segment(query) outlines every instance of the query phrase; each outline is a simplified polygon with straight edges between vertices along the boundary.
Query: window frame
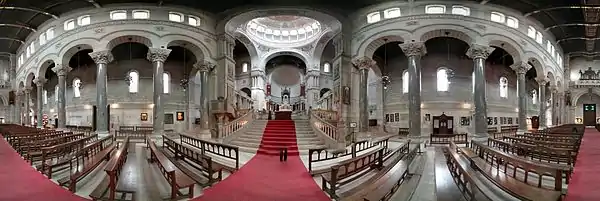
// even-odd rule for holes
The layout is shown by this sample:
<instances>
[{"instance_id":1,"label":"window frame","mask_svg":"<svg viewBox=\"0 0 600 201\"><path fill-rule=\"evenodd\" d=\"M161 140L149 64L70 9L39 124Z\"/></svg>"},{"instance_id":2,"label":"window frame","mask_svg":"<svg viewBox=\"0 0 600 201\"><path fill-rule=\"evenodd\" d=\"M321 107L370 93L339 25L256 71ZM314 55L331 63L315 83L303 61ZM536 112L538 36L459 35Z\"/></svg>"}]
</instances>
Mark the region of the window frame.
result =
<instances>
[{"instance_id":1,"label":"window frame","mask_svg":"<svg viewBox=\"0 0 600 201\"><path fill-rule=\"evenodd\" d=\"M150 19L150 11L148 10L132 10L132 19ZM136 14L139 14L142 13L146 15L145 17L136 17Z\"/></svg>"},{"instance_id":2,"label":"window frame","mask_svg":"<svg viewBox=\"0 0 600 201\"><path fill-rule=\"evenodd\" d=\"M163 94L169 94L171 92L170 85L171 80L171 76L169 72L163 72L162 78L163 82Z\"/></svg>"},{"instance_id":3,"label":"window frame","mask_svg":"<svg viewBox=\"0 0 600 201\"><path fill-rule=\"evenodd\" d=\"M134 70L130 70L129 72L128 70L127 76L129 76L130 80L130 85L129 83L128 89L129 93L138 93L139 91L139 84L140 76L138 71ZM134 75L136 76L132 76L132 73L136 74ZM136 86L133 86L134 85Z\"/></svg>"},{"instance_id":4,"label":"window frame","mask_svg":"<svg viewBox=\"0 0 600 201\"><path fill-rule=\"evenodd\" d=\"M527 35L531 38L535 40L537 31L535 28L536 27L530 26L528 27L528 31Z\"/></svg>"},{"instance_id":5,"label":"window frame","mask_svg":"<svg viewBox=\"0 0 600 201\"><path fill-rule=\"evenodd\" d=\"M42 95L43 97L43 105L47 105L48 103L48 93L46 89L43 89Z\"/></svg>"},{"instance_id":6,"label":"window frame","mask_svg":"<svg viewBox=\"0 0 600 201\"><path fill-rule=\"evenodd\" d=\"M326 73L330 73L331 69L331 64L329 62L325 62L323 65L323 72Z\"/></svg>"},{"instance_id":7,"label":"window frame","mask_svg":"<svg viewBox=\"0 0 600 201\"><path fill-rule=\"evenodd\" d=\"M453 4L451 13L455 15L470 16L470 8L465 6L459 5L454 5ZM455 12L456 9L456 11L461 10L465 12L466 13Z\"/></svg>"},{"instance_id":8,"label":"window frame","mask_svg":"<svg viewBox=\"0 0 600 201\"><path fill-rule=\"evenodd\" d=\"M506 77L502 76L499 80L499 96L502 98L508 98L508 79ZM507 83L503 83L504 80Z\"/></svg>"},{"instance_id":9,"label":"window frame","mask_svg":"<svg viewBox=\"0 0 600 201\"><path fill-rule=\"evenodd\" d=\"M505 23L506 21L506 15L502 13L498 12L492 11L490 15L490 21L500 23ZM501 22L500 19L496 20L494 20L495 16L499 18L501 18Z\"/></svg>"},{"instance_id":10,"label":"window frame","mask_svg":"<svg viewBox=\"0 0 600 201\"><path fill-rule=\"evenodd\" d=\"M109 18L112 20L126 20L128 18L127 13L127 11L125 10L114 10L109 13ZM116 15L120 15L118 14L124 14L124 15L122 18L118 18L114 16Z\"/></svg>"},{"instance_id":11,"label":"window frame","mask_svg":"<svg viewBox=\"0 0 600 201\"><path fill-rule=\"evenodd\" d=\"M436 71L436 90L439 92L448 92L449 90L450 84L450 80L448 75L449 71L449 69L445 67L439 67ZM441 80L440 77L442 71L443 71L443 75L445 80ZM445 81L445 83L440 83L443 81Z\"/></svg>"},{"instance_id":12,"label":"window frame","mask_svg":"<svg viewBox=\"0 0 600 201\"><path fill-rule=\"evenodd\" d=\"M81 92L79 87L81 84L81 80L77 77L76 76L73 80L72 86L73 90L73 95L76 99L77 98L81 97Z\"/></svg>"},{"instance_id":13,"label":"window frame","mask_svg":"<svg viewBox=\"0 0 600 201\"><path fill-rule=\"evenodd\" d=\"M89 15L85 15L78 17L77 21L79 26L85 26L91 24L91 16ZM85 19L85 18L89 19L87 20L87 24L85 24L83 23L83 19Z\"/></svg>"},{"instance_id":14,"label":"window frame","mask_svg":"<svg viewBox=\"0 0 600 201\"><path fill-rule=\"evenodd\" d=\"M65 21L63 25L64 25L63 29L66 31L72 30L75 29L76 24L75 19L69 19ZM71 25L73 26L70 26Z\"/></svg>"},{"instance_id":15,"label":"window frame","mask_svg":"<svg viewBox=\"0 0 600 201\"><path fill-rule=\"evenodd\" d=\"M540 44L543 44L543 34L541 32L536 30L536 36L535 41Z\"/></svg>"},{"instance_id":16,"label":"window frame","mask_svg":"<svg viewBox=\"0 0 600 201\"><path fill-rule=\"evenodd\" d=\"M425 13L428 14L445 14L447 12L446 5L438 4L433 4L431 5L426 5L425 8ZM441 12L432 12L436 10L432 10L430 9L435 9L437 8L441 8Z\"/></svg>"},{"instance_id":17,"label":"window frame","mask_svg":"<svg viewBox=\"0 0 600 201\"><path fill-rule=\"evenodd\" d=\"M173 22L177 22L181 23L185 21L185 15L181 14L183 13L176 12L172 12L172 11L168 13L168 20ZM176 20L172 19L172 16L175 16L176 14L179 18L179 20Z\"/></svg>"},{"instance_id":18,"label":"window frame","mask_svg":"<svg viewBox=\"0 0 600 201\"><path fill-rule=\"evenodd\" d=\"M46 34L47 33L43 32L38 36L39 44L40 46L45 45L47 41L46 38Z\"/></svg>"},{"instance_id":19,"label":"window frame","mask_svg":"<svg viewBox=\"0 0 600 201\"><path fill-rule=\"evenodd\" d=\"M388 19L400 17L401 15L401 9L397 7L393 7L395 8L389 8L385 10L384 11L384 19Z\"/></svg>"},{"instance_id":20,"label":"window frame","mask_svg":"<svg viewBox=\"0 0 600 201\"><path fill-rule=\"evenodd\" d=\"M405 70L402 75L402 88L403 94L405 94L409 92L409 76L411 75L409 75L407 70Z\"/></svg>"},{"instance_id":21,"label":"window frame","mask_svg":"<svg viewBox=\"0 0 600 201\"><path fill-rule=\"evenodd\" d=\"M47 29L45 33L46 37L46 40L47 42L51 40L55 37L54 33L55 33L54 27L49 28L48 31Z\"/></svg>"},{"instance_id":22,"label":"window frame","mask_svg":"<svg viewBox=\"0 0 600 201\"><path fill-rule=\"evenodd\" d=\"M248 71L248 64L249 63L246 62L242 63L242 71L243 73L247 73Z\"/></svg>"},{"instance_id":23,"label":"window frame","mask_svg":"<svg viewBox=\"0 0 600 201\"><path fill-rule=\"evenodd\" d=\"M187 24L191 26L200 26L201 24L201 18L197 17L198 16L188 15L187 18ZM190 20L190 19L193 19L197 22L193 24L192 24Z\"/></svg>"},{"instance_id":24,"label":"window frame","mask_svg":"<svg viewBox=\"0 0 600 201\"><path fill-rule=\"evenodd\" d=\"M368 14L367 15L367 23L372 24L370 23L375 23L381 21L381 12L379 11L375 12L372 12Z\"/></svg>"},{"instance_id":25,"label":"window frame","mask_svg":"<svg viewBox=\"0 0 600 201\"><path fill-rule=\"evenodd\" d=\"M518 29L519 27L519 20L515 17L511 16L507 16L505 19L506 23L506 25L512 28ZM514 25L509 24L509 21L514 21Z\"/></svg>"}]
</instances>

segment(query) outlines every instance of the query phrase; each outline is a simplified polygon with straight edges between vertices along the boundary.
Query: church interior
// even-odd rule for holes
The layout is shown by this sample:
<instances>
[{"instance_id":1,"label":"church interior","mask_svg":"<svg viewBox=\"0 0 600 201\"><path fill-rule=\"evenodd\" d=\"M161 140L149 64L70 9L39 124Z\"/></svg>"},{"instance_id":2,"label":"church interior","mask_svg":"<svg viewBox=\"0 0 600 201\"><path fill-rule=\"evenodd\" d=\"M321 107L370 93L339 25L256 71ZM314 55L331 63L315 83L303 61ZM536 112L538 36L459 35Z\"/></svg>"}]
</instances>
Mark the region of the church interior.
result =
<instances>
[{"instance_id":1,"label":"church interior","mask_svg":"<svg viewBox=\"0 0 600 201\"><path fill-rule=\"evenodd\" d=\"M600 114L595 107L600 103L600 42L596 44L600 19L600 0L479 0L319 1L228 0L217 2L184 0L0 0L0 163L0 201L81 200L161 201L166 200L217 201L505 201L518 200L547 201L600 201L600 193L595 187L600 178L600 163L593 162L600 154Z\"/></svg>"}]
</instances>

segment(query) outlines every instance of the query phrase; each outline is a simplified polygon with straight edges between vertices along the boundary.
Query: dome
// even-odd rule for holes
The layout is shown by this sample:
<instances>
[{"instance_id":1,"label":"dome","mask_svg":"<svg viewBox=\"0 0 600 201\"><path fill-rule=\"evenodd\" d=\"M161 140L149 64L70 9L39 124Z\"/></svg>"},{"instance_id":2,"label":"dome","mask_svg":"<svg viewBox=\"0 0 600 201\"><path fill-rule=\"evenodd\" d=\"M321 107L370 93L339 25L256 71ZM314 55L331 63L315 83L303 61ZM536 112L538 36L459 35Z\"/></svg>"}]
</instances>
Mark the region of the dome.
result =
<instances>
[{"instance_id":1,"label":"dome","mask_svg":"<svg viewBox=\"0 0 600 201\"><path fill-rule=\"evenodd\" d=\"M247 24L247 33L249 33L255 37L264 41L282 43L280 42L292 43L306 41L313 39L320 33L322 29L321 25L317 20L307 17L287 15L276 15L278 16L261 17L250 20Z\"/></svg>"}]
</instances>

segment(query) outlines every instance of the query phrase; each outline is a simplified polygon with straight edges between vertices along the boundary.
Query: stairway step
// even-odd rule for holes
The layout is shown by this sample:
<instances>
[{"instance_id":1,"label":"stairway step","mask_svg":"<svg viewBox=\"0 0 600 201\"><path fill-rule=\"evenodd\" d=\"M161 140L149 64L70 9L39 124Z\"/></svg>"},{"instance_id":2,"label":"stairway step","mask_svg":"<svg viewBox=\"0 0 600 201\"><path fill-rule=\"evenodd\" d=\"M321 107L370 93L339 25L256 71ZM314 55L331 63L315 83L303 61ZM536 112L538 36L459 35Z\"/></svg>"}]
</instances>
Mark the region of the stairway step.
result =
<instances>
[{"instance_id":1,"label":"stairway step","mask_svg":"<svg viewBox=\"0 0 600 201\"><path fill-rule=\"evenodd\" d=\"M276 137L267 136L263 136L262 140L265 141L280 141L284 142L283 141L287 142L291 141L295 143L296 142L296 138L292 137L280 137L274 136Z\"/></svg>"},{"instance_id":2,"label":"stairway step","mask_svg":"<svg viewBox=\"0 0 600 201\"><path fill-rule=\"evenodd\" d=\"M283 148L288 148L288 150L294 149L298 149L298 146L294 144L294 145L264 145L264 144L259 146L259 149L270 150L279 150Z\"/></svg>"},{"instance_id":3,"label":"stairway step","mask_svg":"<svg viewBox=\"0 0 600 201\"><path fill-rule=\"evenodd\" d=\"M277 156L281 155L280 154L279 150L274 151L268 150L259 149L257 152L257 154L270 155ZM297 150L288 150L288 156L295 156L299 155L299 151Z\"/></svg>"},{"instance_id":4,"label":"stairway step","mask_svg":"<svg viewBox=\"0 0 600 201\"><path fill-rule=\"evenodd\" d=\"M282 146L288 146L295 145L298 143L294 142L290 142L274 141L265 141L263 140L261 144L261 145L265 145Z\"/></svg>"}]
</instances>

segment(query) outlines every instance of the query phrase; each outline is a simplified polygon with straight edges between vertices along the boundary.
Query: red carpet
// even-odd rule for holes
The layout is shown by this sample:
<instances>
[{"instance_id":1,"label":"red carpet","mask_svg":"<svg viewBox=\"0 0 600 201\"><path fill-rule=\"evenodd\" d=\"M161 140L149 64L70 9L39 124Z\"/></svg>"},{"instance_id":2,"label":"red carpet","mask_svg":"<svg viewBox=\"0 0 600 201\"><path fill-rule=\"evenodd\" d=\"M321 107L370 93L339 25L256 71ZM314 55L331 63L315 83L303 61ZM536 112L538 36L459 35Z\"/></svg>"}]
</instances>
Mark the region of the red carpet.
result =
<instances>
[{"instance_id":1,"label":"red carpet","mask_svg":"<svg viewBox=\"0 0 600 201\"><path fill-rule=\"evenodd\" d=\"M297 147L295 139L295 129L293 121L272 120L267 123L259 152L266 153L265 155L260 153L255 156L238 171L212 187L205 190L203 195L197 198L193 201L329 201L331 200L320 188L313 179L297 154ZM284 162L279 162L278 149L280 146L288 146L291 154L293 149L297 155L288 156L288 161ZM270 155L272 150L277 150L277 156Z\"/></svg>"},{"instance_id":2,"label":"red carpet","mask_svg":"<svg viewBox=\"0 0 600 201\"><path fill-rule=\"evenodd\" d=\"M3 192L0 192L0 201L44 201L48 200L73 201L86 200L57 185L35 170L19 156L9 144L3 138L0 141L0 160L2 165L0 165L0 188Z\"/></svg>"},{"instance_id":3,"label":"red carpet","mask_svg":"<svg viewBox=\"0 0 600 201\"><path fill-rule=\"evenodd\" d=\"M257 152L258 154L275 155L279 156L281 148L287 148L289 156L299 155L299 153L296 141L295 125L293 121L289 120L272 120L267 123L265 128L261 143Z\"/></svg>"},{"instance_id":4,"label":"red carpet","mask_svg":"<svg viewBox=\"0 0 600 201\"><path fill-rule=\"evenodd\" d=\"M600 201L600 188L598 188L598 182L600 182L600 158L600 137L600 133L595 129L586 128L584 136L582 140L575 168L568 187L568 192L566 197L566 201Z\"/></svg>"}]
</instances>

